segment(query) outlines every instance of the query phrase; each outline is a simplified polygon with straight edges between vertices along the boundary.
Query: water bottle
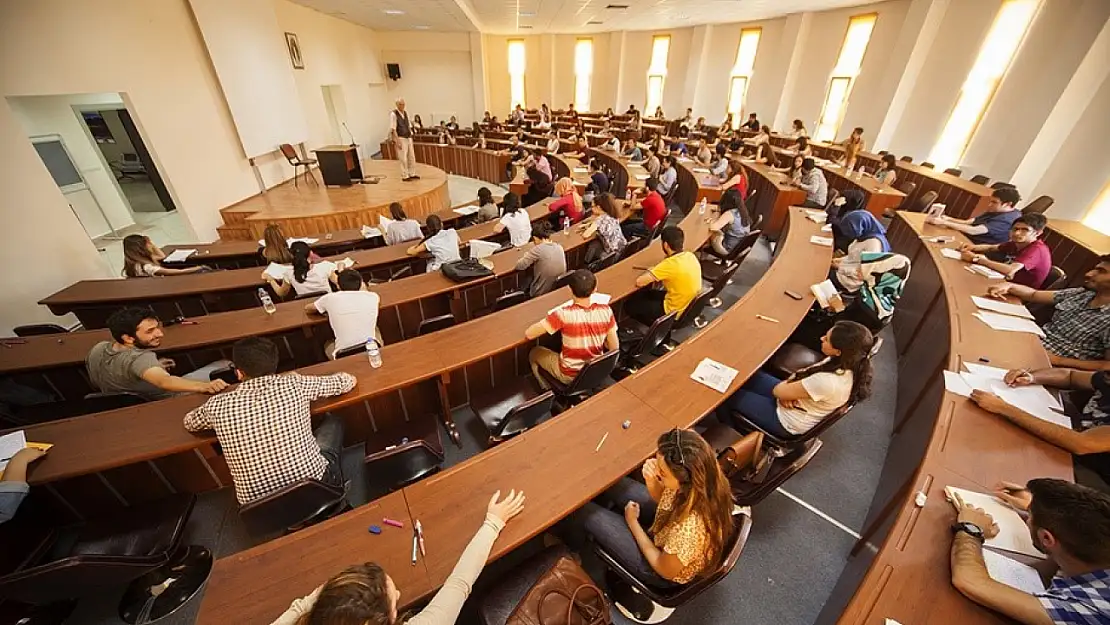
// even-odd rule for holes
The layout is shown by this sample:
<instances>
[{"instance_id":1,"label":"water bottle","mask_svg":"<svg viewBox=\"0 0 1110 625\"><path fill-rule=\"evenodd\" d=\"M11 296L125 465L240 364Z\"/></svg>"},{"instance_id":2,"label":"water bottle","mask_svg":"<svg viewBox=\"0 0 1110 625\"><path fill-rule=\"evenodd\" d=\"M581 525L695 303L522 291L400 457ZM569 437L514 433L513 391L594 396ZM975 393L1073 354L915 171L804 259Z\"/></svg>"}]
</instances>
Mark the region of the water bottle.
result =
<instances>
[{"instance_id":1,"label":"water bottle","mask_svg":"<svg viewBox=\"0 0 1110 625\"><path fill-rule=\"evenodd\" d=\"M570 216L564 216L563 221L563 228L564 232L569 232L570 227L571 225L571 221L569 217Z\"/></svg>"},{"instance_id":2,"label":"water bottle","mask_svg":"<svg viewBox=\"0 0 1110 625\"><path fill-rule=\"evenodd\" d=\"M266 313L270 315L274 314L276 311L276 306L266 290L263 288L259 288L258 291L259 298Z\"/></svg>"},{"instance_id":3,"label":"water bottle","mask_svg":"<svg viewBox=\"0 0 1110 625\"><path fill-rule=\"evenodd\" d=\"M631 187L628 187L626 191L626 201L631 201L632 199L633 192Z\"/></svg>"},{"instance_id":4,"label":"water bottle","mask_svg":"<svg viewBox=\"0 0 1110 625\"><path fill-rule=\"evenodd\" d=\"M703 197L699 205L699 215L704 215L706 211L707 205L707 198Z\"/></svg>"},{"instance_id":5,"label":"water bottle","mask_svg":"<svg viewBox=\"0 0 1110 625\"><path fill-rule=\"evenodd\" d=\"M380 368L382 365L382 359L379 345L376 339L372 338L368 338L365 346L369 362L372 368Z\"/></svg>"}]
</instances>

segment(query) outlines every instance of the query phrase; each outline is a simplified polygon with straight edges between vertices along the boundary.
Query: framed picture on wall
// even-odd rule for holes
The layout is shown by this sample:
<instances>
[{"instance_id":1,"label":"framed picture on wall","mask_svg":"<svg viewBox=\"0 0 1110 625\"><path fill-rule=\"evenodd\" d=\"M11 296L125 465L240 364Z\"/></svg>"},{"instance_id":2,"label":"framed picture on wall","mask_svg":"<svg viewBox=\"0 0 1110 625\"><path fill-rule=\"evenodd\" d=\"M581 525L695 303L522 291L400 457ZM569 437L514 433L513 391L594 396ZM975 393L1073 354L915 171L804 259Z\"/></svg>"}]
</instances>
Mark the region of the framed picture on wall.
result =
<instances>
[{"instance_id":1,"label":"framed picture on wall","mask_svg":"<svg viewBox=\"0 0 1110 625\"><path fill-rule=\"evenodd\" d=\"M294 69L304 69L304 63L296 33L285 32L285 37L290 58Z\"/></svg>"}]
</instances>

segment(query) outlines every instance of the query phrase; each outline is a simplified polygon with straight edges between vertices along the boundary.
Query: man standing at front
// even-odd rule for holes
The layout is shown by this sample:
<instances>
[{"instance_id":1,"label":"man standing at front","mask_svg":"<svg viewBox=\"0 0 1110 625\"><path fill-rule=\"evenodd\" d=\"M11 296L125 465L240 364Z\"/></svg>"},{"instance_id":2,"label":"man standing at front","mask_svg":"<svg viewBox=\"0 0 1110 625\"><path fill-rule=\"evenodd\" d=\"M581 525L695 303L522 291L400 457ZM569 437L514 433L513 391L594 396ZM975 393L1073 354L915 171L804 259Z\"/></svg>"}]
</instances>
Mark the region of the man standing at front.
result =
<instances>
[{"instance_id":1,"label":"man standing at front","mask_svg":"<svg viewBox=\"0 0 1110 625\"><path fill-rule=\"evenodd\" d=\"M397 152L397 157L400 163L402 175L402 181L408 181L420 178L416 172L416 163L413 145L412 130L405 107L405 102L403 98L399 98L395 101L396 107L391 113L390 137L394 144Z\"/></svg>"}]
</instances>

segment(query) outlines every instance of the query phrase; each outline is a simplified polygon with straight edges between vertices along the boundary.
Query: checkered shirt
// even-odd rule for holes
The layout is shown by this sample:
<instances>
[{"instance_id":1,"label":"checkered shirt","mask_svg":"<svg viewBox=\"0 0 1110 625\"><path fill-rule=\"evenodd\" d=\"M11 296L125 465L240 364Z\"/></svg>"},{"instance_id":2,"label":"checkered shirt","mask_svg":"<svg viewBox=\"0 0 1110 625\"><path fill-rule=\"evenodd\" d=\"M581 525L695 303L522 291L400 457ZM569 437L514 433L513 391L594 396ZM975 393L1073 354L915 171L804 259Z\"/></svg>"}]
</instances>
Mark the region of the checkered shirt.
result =
<instances>
[{"instance_id":1,"label":"checkered shirt","mask_svg":"<svg viewBox=\"0 0 1110 625\"><path fill-rule=\"evenodd\" d=\"M1046 337L1042 340L1046 349L1060 357L1087 360L1103 360L1107 351L1110 347L1110 305L1105 305L1098 308L1089 308L1089 304L1095 295L1094 291L1081 288L1072 288L1055 291L1054 300L1055 309L1051 321L1043 327Z\"/></svg>"},{"instance_id":2,"label":"checkered shirt","mask_svg":"<svg viewBox=\"0 0 1110 625\"><path fill-rule=\"evenodd\" d=\"M272 375L246 380L233 390L210 398L201 406L186 415L183 426L190 431L215 430L233 479L239 504L245 504L303 478L322 478L328 465L312 432L310 403L316 399L343 394L353 389L358 380L347 372L324 376L306 376L295 373Z\"/></svg>"},{"instance_id":3,"label":"checkered shirt","mask_svg":"<svg viewBox=\"0 0 1110 625\"><path fill-rule=\"evenodd\" d=\"M1102 569L1086 574L1068 578L1055 577L1047 590L1036 595L1054 623L1061 625L1104 625L1110 622L1110 569Z\"/></svg>"}]
</instances>

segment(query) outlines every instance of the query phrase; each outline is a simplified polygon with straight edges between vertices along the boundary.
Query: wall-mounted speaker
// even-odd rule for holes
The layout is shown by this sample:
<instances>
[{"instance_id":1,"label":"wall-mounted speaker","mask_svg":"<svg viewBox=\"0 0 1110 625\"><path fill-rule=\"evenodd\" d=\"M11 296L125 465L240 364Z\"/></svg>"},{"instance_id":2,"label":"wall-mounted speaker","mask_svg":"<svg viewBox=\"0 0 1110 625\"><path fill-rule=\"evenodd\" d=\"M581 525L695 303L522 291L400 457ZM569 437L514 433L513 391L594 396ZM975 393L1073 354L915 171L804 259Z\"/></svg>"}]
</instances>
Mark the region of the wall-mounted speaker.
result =
<instances>
[{"instance_id":1,"label":"wall-mounted speaker","mask_svg":"<svg viewBox=\"0 0 1110 625\"><path fill-rule=\"evenodd\" d=\"M387 74L390 79L395 81L401 79L401 70L399 64L393 63L387 63Z\"/></svg>"}]
</instances>

